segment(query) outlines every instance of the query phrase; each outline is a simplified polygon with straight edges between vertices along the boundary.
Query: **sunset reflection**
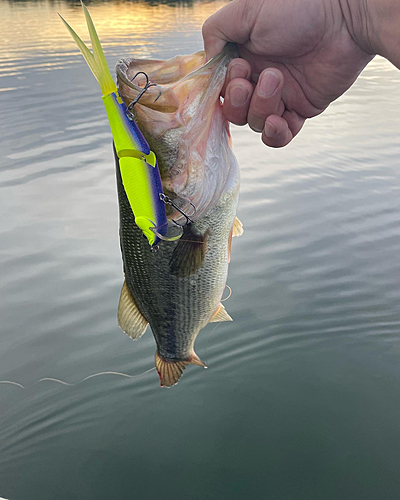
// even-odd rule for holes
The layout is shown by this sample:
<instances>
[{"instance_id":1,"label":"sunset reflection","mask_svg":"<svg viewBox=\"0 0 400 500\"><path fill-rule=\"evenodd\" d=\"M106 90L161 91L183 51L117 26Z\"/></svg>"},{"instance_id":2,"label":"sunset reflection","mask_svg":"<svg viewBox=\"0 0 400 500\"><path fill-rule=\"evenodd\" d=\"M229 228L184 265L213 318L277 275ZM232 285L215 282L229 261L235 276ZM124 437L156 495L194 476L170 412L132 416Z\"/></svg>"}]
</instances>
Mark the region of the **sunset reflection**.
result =
<instances>
[{"instance_id":1,"label":"sunset reflection","mask_svg":"<svg viewBox=\"0 0 400 500\"><path fill-rule=\"evenodd\" d=\"M109 2L89 4L91 13L101 39L106 55L121 55L121 46L131 47L131 55L139 57L149 57L156 51L155 42L164 32L170 40L174 33L179 34L189 31L197 35L200 50L202 45L201 38L201 27L204 20L227 2L222 1L213 3L199 2L161 4L153 3L129 3ZM75 28L85 42L89 39L80 3L52 2L46 1L35 3L35 16L32 17L31 3L18 3L0 2L2 14L0 21L0 29L2 33L2 44L0 48L0 58L4 61L27 57L31 54L52 55L76 55L77 51L75 44L62 25L57 15L58 12Z\"/></svg>"}]
</instances>

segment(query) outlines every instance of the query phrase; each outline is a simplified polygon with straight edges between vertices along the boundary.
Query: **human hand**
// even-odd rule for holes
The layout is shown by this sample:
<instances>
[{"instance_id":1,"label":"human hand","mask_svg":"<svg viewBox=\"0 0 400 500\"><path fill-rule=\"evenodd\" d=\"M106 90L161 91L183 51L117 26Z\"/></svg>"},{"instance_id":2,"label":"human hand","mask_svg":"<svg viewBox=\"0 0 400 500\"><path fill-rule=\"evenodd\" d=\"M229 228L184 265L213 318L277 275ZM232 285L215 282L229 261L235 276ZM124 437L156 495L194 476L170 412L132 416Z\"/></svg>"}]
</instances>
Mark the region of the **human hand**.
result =
<instances>
[{"instance_id":1,"label":"human hand","mask_svg":"<svg viewBox=\"0 0 400 500\"><path fill-rule=\"evenodd\" d=\"M237 125L248 124L255 131L261 133L263 142L271 147L282 147L288 144L301 129L306 119L318 115L353 84L361 71L373 57L367 49L355 41L353 26L349 27L348 17L339 0L235 0L210 17L203 26L203 33L206 55L208 59L219 53L227 42L237 42L240 58L232 60L229 66L224 91L224 113L227 119Z\"/></svg>"}]
</instances>

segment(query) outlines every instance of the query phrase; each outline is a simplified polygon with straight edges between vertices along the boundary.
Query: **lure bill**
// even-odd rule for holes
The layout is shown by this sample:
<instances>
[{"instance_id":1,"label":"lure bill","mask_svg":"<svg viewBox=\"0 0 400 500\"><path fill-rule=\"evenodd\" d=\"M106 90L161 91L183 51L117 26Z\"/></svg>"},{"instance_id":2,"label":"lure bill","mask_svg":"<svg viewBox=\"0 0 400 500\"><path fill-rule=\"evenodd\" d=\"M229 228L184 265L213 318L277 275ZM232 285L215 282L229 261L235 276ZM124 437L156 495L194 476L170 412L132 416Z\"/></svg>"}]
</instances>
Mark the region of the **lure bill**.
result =
<instances>
[{"instance_id":1,"label":"lure bill","mask_svg":"<svg viewBox=\"0 0 400 500\"><path fill-rule=\"evenodd\" d=\"M161 238L170 239L167 235L169 225L167 219L165 205L160 197L163 193L162 183L155 154L151 151L148 144L119 93L110 72L94 25L90 15L84 4L82 4L93 50L92 53L70 25L60 16L64 24L77 44L85 60L99 84L113 137L116 154L119 160L122 180L132 211L135 217L135 222L147 239L149 244L153 247L158 243Z\"/></svg>"}]
</instances>

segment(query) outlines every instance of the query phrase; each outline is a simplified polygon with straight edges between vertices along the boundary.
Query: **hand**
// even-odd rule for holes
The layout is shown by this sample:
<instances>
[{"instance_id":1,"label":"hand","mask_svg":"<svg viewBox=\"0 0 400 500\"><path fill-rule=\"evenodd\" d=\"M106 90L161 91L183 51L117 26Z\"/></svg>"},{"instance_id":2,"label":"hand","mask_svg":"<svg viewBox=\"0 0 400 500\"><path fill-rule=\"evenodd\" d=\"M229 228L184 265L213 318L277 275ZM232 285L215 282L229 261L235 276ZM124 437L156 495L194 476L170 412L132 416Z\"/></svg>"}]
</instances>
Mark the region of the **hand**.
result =
<instances>
[{"instance_id":1,"label":"hand","mask_svg":"<svg viewBox=\"0 0 400 500\"><path fill-rule=\"evenodd\" d=\"M235 0L210 17L203 26L204 45L208 59L219 53L227 42L237 42L240 58L232 60L229 66L224 91L224 113L227 119L237 125L248 124L255 131L261 133L263 142L272 147L286 146L300 130L306 119L318 115L351 86L361 71L373 57L353 39L353 31L349 29L339 0Z\"/></svg>"}]
</instances>

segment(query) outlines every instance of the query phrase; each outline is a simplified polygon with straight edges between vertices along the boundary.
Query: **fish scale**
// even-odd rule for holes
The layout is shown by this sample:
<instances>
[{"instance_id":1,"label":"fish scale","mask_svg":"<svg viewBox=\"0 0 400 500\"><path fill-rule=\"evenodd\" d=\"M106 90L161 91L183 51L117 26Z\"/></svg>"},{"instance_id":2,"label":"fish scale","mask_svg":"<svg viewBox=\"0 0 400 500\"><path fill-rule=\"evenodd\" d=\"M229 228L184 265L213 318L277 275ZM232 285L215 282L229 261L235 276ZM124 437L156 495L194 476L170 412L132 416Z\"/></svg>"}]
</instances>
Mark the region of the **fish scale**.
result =
<instances>
[{"instance_id":1,"label":"fish scale","mask_svg":"<svg viewBox=\"0 0 400 500\"><path fill-rule=\"evenodd\" d=\"M222 199L206 218L197 224L203 231L212 228L212 232L207 242L208 250L202 266L196 276L178 277L170 275L170 263L172 254L179 242L165 242L157 252L151 252L141 232L134 223L133 215L124 190L119 170L119 163L116 161L117 184L120 212L120 235L126 282L133 299L140 312L149 323L155 337L159 354L164 358L172 360L189 360L192 354L194 342L199 332L209 321L224 291L228 267L228 237L236 215L237 189Z\"/></svg>"}]
</instances>

